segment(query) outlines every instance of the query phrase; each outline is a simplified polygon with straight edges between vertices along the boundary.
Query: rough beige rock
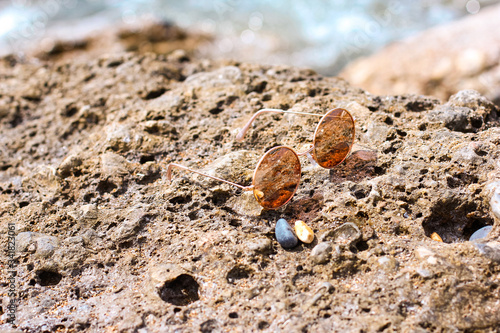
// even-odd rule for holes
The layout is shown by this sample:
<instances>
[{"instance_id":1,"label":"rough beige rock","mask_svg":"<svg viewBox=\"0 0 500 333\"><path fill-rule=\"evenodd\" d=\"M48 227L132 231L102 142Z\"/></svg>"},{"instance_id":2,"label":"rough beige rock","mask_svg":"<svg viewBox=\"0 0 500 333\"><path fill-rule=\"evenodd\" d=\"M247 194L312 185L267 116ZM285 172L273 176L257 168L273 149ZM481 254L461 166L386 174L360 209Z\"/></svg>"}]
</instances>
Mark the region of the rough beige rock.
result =
<instances>
[{"instance_id":1,"label":"rough beige rock","mask_svg":"<svg viewBox=\"0 0 500 333\"><path fill-rule=\"evenodd\" d=\"M478 14L474 14L454 22L430 29L413 37L391 44L374 55L354 61L339 74L353 84L375 94L401 94L412 93L436 96L444 100L462 89L475 89L500 105L500 19L500 5L494 5L482 9Z\"/></svg>"},{"instance_id":2,"label":"rough beige rock","mask_svg":"<svg viewBox=\"0 0 500 333\"><path fill-rule=\"evenodd\" d=\"M312 332L393 330L410 331L425 329L467 331L479 330L492 331L500 325L498 247L493 238L477 246L466 240L479 227L500 223L490 210L491 190L486 186L499 180L499 108L475 91L462 91L445 102L419 95L375 96L353 87L342 79L322 77L309 70L201 60L151 54L118 53L81 61L42 63L12 56L0 59L0 98L8 111L0 114L0 244L7 244L8 223L14 223L16 233L33 232L62 240L49 257L37 256L33 236L16 252L18 292L26 296L20 298L16 324L24 331L80 330L98 332L108 329L127 331L274 331L303 328ZM233 138L254 112L263 107L322 113L337 106L348 108L356 118L356 145L352 155L331 171L314 167L303 158L301 183L292 201L277 211L262 210L249 192L177 170L169 184L164 173L167 163L174 162L249 186L257 161L267 149L284 143L301 151L311 143L318 117L267 115L258 118L241 143ZM275 240L274 227L278 218L303 221L331 242L331 257L321 265L314 265L310 255L317 242L302 244L291 250L282 249ZM319 293L316 287L326 281L333 287ZM436 255L423 257L418 249L423 247ZM444 242L434 242L429 236L436 231ZM3 314L0 318L0 330L9 327ZM8 252L0 250L0 263L5 264ZM0 284L0 295L7 295L7 287ZM9 299L2 296L3 310Z\"/></svg>"}]
</instances>

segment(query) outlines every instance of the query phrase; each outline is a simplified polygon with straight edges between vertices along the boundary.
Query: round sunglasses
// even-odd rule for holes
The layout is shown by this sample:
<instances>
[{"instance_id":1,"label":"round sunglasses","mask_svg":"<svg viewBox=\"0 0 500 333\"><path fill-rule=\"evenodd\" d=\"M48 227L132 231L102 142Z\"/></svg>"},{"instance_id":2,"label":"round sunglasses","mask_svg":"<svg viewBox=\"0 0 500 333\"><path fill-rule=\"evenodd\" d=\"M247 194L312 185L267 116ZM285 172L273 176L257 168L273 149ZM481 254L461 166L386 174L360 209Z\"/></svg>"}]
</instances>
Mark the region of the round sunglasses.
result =
<instances>
[{"instance_id":1,"label":"round sunglasses","mask_svg":"<svg viewBox=\"0 0 500 333\"><path fill-rule=\"evenodd\" d=\"M355 121L352 115L345 109L338 108L329 111L325 114L316 114L275 109L263 109L256 112L238 134L235 139L242 140L254 120L260 115L266 113L287 113L322 117L317 126L314 135L313 144L306 151L298 153L288 146L277 146L266 152L260 159L253 174L252 186L244 186L173 163L168 164L166 172L167 180L171 181L171 172L174 167L202 175L237 187L246 191L252 191L256 200L263 208L273 210L281 207L289 202L297 190L301 177L301 164L298 156L307 156L311 162L327 169L331 169L345 160L352 148L355 136Z\"/></svg>"}]
</instances>

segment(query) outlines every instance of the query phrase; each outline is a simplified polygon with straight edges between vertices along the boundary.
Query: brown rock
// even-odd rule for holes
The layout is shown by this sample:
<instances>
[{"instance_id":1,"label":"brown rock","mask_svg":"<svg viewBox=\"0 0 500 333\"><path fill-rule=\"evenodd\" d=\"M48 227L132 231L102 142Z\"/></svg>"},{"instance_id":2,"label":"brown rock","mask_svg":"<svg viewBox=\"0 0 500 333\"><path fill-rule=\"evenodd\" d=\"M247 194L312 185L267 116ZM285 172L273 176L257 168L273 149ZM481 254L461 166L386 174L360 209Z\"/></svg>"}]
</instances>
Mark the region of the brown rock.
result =
<instances>
[{"instance_id":1,"label":"brown rock","mask_svg":"<svg viewBox=\"0 0 500 333\"><path fill-rule=\"evenodd\" d=\"M460 90L469 89L474 89L500 105L500 20L500 6L496 5L484 8L478 13L448 24L430 29L413 37L393 43L374 55L355 61L346 67L340 75L352 83L375 94L399 94L412 93L436 96L444 100Z\"/></svg>"}]
</instances>

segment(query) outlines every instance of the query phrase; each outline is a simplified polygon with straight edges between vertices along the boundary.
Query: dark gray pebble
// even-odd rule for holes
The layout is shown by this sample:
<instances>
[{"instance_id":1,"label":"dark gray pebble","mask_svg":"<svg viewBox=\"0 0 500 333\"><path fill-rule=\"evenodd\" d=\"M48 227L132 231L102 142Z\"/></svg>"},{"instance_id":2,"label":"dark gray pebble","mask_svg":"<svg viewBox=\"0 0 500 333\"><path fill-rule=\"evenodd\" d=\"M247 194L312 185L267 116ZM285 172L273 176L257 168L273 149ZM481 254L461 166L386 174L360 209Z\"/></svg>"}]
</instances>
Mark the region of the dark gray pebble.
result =
<instances>
[{"instance_id":1,"label":"dark gray pebble","mask_svg":"<svg viewBox=\"0 0 500 333\"><path fill-rule=\"evenodd\" d=\"M279 219L277 222L275 229L276 238L280 245L284 248L291 248L295 247L298 243L298 240L293 230L286 220L284 219Z\"/></svg>"},{"instance_id":2,"label":"dark gray pebble","mask_svg":"<svg viewBox=\"0 0 500 333\"><path fill-rule=\"evenodd\" d=\"M470 238L469 241L473 241L481 239L487 237L492 228L492 226L486 226L482 228L473 233Z\"/></svg>"}]
</instances>

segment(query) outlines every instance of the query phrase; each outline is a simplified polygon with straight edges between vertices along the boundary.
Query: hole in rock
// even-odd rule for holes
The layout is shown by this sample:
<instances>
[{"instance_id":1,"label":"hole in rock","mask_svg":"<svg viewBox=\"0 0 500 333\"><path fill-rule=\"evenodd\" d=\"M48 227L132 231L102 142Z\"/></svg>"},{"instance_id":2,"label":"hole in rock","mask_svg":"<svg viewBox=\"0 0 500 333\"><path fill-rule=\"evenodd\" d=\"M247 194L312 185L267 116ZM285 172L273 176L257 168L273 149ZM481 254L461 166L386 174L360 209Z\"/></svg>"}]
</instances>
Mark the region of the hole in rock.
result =
<instances>
[{"instance_id":1,"label":"hole in rock","mask_svg":"<svg viewBox=\"0 0 500 333\"><path fill-rule=\"evenodd\" d=\"M410 101L405 105L407 110L409 111L418 112L424 111L432 109L437 102L438 101L430 100L413 100L415 101Z\"/></svg>"},{"instance_id":2,"label":"hole in rock","mask_svg":"<svg viewBox=\"0 0 500 333\"><path fill-rule=\"evenodd\" d=\"M238 314L236 312L232 312L228 314L229 318L235 319L238 318Z\"/></svg>"},{"instance_id":3,"label":"hole in rock","mask_svg":"<svg viewBox=\"0 0 500 333\"><path fill-rule=\"evenodd\" d=\"M236 282L237 280L249 278L253 271L249 268L244 266L235 266L227 273L226 278L227 282L232 284Z\"/></svg>"},{"instance_id":4,"label":"hole in rock","mask_svg":"<svg viewBox=\"0 0 500 333\"><path fill-rule=\"evenodd\" d=\"M367 241L362 240L358 242L355 245L356 252L360 252L365 251L369 249L369 246ZM351 251L354 252L355 254L355 251Z\"/></svg>"},{"instance_id":5,"label":"hole in rock","mask_svg":"<svg viewBox=\"0 0 500 333\"><path fill-rule=\"evenodd\" d=\"M481 128L483 124L483 120L479 118L473 118L472 120L471 118L471 123L472 127L476 128L477 129Z\"/></svg>"},{"instance_id":6,"label":"hole in rock","mask_svg":"<svg viewBox=\"0 0 500 333\"><path fill-rule=\"evenodd\" d=\"M399 136L404 137L408 136L407 135L407 132L397 129L396 132Z\"/></svg>"},{"instance_id":7,"label":"hole in rock","mask_svg":"<svg viewBox=\"0 0 500 333\"><path fill-rule=\"evenodd\" d=\"M158 88L160 89L153 90L148 92L144 98L146 100L154 99L159 97L164 94L167 90L164 88Z\"/></svg>"},{"instance_id":8,"label":"hole in rock","mask_svg":"<svg viewBox=\"0 0 500 333\"><path fill-rule=\"evenodd\" d=\"M198 210L197 210L190 212L188 215L188 217L191 219L189 220L194 220L198 219Z\"/></svg>"},{"instance_id":9,"label":"hole in rock","mask_svg":"<svg viewBox=\"0 0 500 333\"><path fill-rule=\"evenodd\" d=\"M230 225L234 227L237 227L241 225L241 224L240 220L236 219L230 219L229 224Z\"/></svg>"},{"instance_id":10,"label":"hole in rock","mask_svg":"<svg viewBox=\"0 0 500 333\"><path fill-rule=\"evenodd\" d=\"M168 200L173 204L185 204L190 202L192 198L191 197L190 195L181 196L183 195L172 198L172 199Z\"/></svg>"},{"instance_id":11,"label":"hole in rock","mask_svg":"<svg viewBox=\"0 0 500 333\"><path fill-rule=\"evenodd\" d=\"M66 326L62 325L63 324L59 324L52 327L52 332L61 332L66 331Z\"/></svg>"},{"instance_id":12,"label":"hole in rock","mask_svg":"<svg viewBox=\"0 0 500 333\"><path fill-rule=\"evenodd\" d=\"M63 114L63 116L67 117L71 117L77 113L78 112L78 108L74 105L72 104L68 104L70 105L67 105Z\"/></svg>"},{"instance_id":13,"label":"hole in rock","mask_svg":"<svg viewBox=\"0 0 500 333\"><path fill-rule=\"evenodd\" d=\"M216 190L212 192L212 196L206 199L212 202L213 204L217 206L222 205L231 197L231 194L228 192L226 191Z\"/></svg>"},{"instance_id":14,"label":"hole in rock","mask_svg":"<svg viewBox=\"0 0 500 333\"><path fill-rule=\"evenodd\" d=\"M487 153L489 152L480 149L478 150L476 150L475 153L479 156L483 157L489 154Z\"/></svg>"},{"instance_id":15,"label":"hole in rock","mask_svg":"<svg viewBox=\"0 0 500 333\"><path fill-rule=\"evenodd\" d=\"M92 192L90 192L86 193L83 197L83 201L86 202L90 202L95 196L96 195Z\"/></svg>"},{"instance_id":16,"label":"hole in rock","mask_svg":"<svg viewBox=\"0 0 500 333\"><path fill-rule=\"evenodd\" d=\"M40 282L41 287L42 286L49 286L56 285L61 281L62 277L62 275L56 272L44 270L37 272L37 276Z\"/></svg>"},{"instance_id":17,"label":"hole in rock","mask_svg":"<svg viewBox=\"0 0 500 333\"><path fill-rule=\"evenodd\" d=\"M199 300L199 296L198 292L199 288L199 285L193 277L187 274L182 274L172 281L167 282L162 286L159 292L160 298L166 302L171 304L180 306L189 304L198 300Z\"/></svg>"},{"instance_id":18,"label":"hole in rock","mask_svg":"<svg viewBox=\"0 0 500 333\"><path fill-rule=\"evenodd\" d=\"M477 216L485 216L482 211L475 214L477 207L475 203L457 195L444 198L435 203L431 210L431 214L423 219L422 226L426 236L430 237L435 232L442 238L443 242L448 243L468 241L472 233L484 226L493 224L492 219L488 217L484 218L480 218Z\"/></svg>"},{"instance_id":19,"label":"hole in rock","mask_svg":"<svg viewBox=\"0 0 500 333\"><path fill-rule=\"evenodd\" d=\"M200 332L203 333L211 333L215 330L217 329L217 322L215 319L211 319L204 322L200 325Z\"/></svg>"},{"instance_id":20,"label":"hole in rock","mask_svg":"<svg viewBox=\"0 0 500 333\"><path fill-rule=\"evenodd\" d=\"M147 162L154 162L155 160L155 156L153 155L146 154L148 155L142 155L140 158L140 164L145 164Z\"/></svg>"},{"instance_id":21,"label":"hole in rock","mask_svg":"<svg viewBox=\"0 0 500 333\"><path fill-rule=\"evenodd\" d=\"M368 196L368 195L372 189L372 186L370 185L365 185L357 184L351 187L351 191L352 195L356 197L357 200L362 199Z\"/></svg>"},{"instance_id":22,"label":"hole in rock","mask_svg":"<svg viewBox=\"0 0 500 333\"><path fill-rule=\"evenodd\" d=\"M224 101L219 101L214 108L210 109L209 112L210 113L214 115L216 115L224 111L223 105L224 103Z\"/></svg>"},{"instance_id":23,"label":"hole in rock","mask_svg":"<svg viewBox=\"0 0 500 333\"><path fill-rule=\"evenodd\" d=\"M117 185L110 181L107 180L103 180L99 182L96 189L99 193L101 195L103 195L105 193L109 193L118 187L117 186Z\"/></svg>"},{"instance_id":24,"label":"hole in rock","mask_svg":"<svg viewBox=\"0 0 500 333\"><path fill-rule=\"evenodd\" d=\"M483 223L486 221L482 220L474 220L473 222L464 229L464 236L465 240L469 240L473 233L486 226L490 224L488 224Z\"/></svg>"},{"instance_id":25,"label":"hole in rock","mask_svg":"<svg viewBox=\"0 0 500 333\"><path fill-rule=\"evenodd\" d=\"M265 329L269 328L270 324L268 322L264 321L260 321L258 324L258 329L262 330Z\"/></svg>"}]
</instances>

